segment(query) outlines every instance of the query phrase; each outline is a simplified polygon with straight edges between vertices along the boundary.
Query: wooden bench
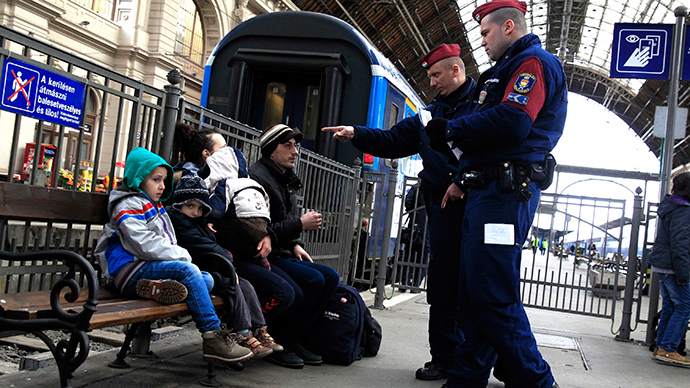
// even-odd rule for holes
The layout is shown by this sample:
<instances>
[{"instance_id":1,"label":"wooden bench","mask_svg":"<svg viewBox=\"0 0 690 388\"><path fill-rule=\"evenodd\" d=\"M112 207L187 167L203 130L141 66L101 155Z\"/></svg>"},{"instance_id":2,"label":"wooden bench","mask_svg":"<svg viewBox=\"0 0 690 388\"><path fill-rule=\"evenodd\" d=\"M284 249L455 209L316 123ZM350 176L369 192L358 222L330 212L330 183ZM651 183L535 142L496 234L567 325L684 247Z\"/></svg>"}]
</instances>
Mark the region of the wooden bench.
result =
<instances>
[{"instance_id":1,"label":"wooden bench","mask_svg":"<svg viewBox=\"0 0 690 388\"><path fill-rule=\"evenodd\" d=\"M91 330L129 324L124 343L110 367L123 368L129 367L125 360L132 344L134 354L148 354L152 321L189 314L187 304L162 305L152 300L126 299L108 287L99 286L100 269L96 261L88 261L83 257L91 257L102 226L108 222L107 207L107 195L0 182L0 336L14 335L21 332L34 334L48 346L57 364L62 387L70 387L75 370L86 360L89 352L89 339L86 333ZM69 334L69 339L55 343L45 334L46 330L60 330ZM216 385L213 363L209 363L206 385ZM221 298L212 297L216 310L224 304Z\"/></svg>"}]
</instances>

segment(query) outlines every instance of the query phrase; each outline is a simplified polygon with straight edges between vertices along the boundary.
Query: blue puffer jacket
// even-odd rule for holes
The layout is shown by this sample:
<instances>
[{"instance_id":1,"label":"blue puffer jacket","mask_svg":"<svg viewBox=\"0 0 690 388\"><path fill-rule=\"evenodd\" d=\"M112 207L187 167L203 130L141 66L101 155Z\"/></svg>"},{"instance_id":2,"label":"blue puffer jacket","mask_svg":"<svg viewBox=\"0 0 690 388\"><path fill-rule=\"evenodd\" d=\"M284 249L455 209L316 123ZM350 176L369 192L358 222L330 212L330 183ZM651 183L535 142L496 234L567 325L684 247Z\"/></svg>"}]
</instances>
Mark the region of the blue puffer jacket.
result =
<instances>
[{"instance_id":1,"label":"blue puffer jacket","mask_svg":"<svg viewBox=\"0 0 690 388\"><path fill-rule=\"evenodd\" d=\"M661 203L659 207L658 214L660 221L652 252L649 259L649 263L655 267L665 269L672 269L675 273L678 284L687 284L690 280L690 202L677 195L669 195Z\"/></svg>"}]
</instances>

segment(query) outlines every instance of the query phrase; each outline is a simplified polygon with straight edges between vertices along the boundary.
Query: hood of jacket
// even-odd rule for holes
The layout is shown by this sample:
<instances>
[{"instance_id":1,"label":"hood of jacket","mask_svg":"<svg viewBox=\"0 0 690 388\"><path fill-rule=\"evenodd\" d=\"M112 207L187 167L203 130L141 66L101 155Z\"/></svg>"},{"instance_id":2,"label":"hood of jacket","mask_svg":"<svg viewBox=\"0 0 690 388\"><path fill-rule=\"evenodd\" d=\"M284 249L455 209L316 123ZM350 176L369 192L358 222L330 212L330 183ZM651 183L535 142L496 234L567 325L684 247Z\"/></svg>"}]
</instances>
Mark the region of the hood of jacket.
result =
<instances>
[{"instance_id":1,"label":"hood of jacket","mask_svg":"<svg viewBox=\"0 0 690 388\"><path fill-rule=\"evenodd\" d=\"M144 193L139 187L146 177L156 168L160 166L165 167L167 171L167 175L165 181L165 189L160 199L161 203L169 199L173 191L174 186L173 179L173 169L163 158L141 147L137 147L132 150L126 158L124 176L122 183L124 189Z\"/></svg>"},{"instance_id":2,"label":"hood of jacket","mask_svg":"<svg viewBox=\"0 0 690 388\"><path fill-rule=\"evenodd\" d=\"M689 202L682 197L678 195L673 194L667 196L660 204L657 213L660 218L663 219L665 218L674 211L684 206L690 206L690 202Z\"/></svg>"}]
</instances>

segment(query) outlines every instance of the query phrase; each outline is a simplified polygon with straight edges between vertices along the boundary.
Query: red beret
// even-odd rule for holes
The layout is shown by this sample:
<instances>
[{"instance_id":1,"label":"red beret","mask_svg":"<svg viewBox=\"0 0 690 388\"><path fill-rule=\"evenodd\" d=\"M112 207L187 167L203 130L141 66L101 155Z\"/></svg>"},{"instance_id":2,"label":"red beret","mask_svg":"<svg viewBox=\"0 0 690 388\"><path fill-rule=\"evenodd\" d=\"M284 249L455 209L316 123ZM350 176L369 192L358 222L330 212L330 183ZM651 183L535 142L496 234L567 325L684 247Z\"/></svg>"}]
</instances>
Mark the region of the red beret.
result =
<instances>
[{"instance_id":1,"label":"red beret","mask_svg":"<svg viewBox=\"0 0 690 388\"><path fill-rule=\"evenodd\" d=\"M527 10L527 6L526 2L514 0L494 0L486 3L476 8L472 15L473 19L479 22L487 15L496 10L500 8L515 8L519 10L524 14L525 14Z\"/></svg>"},{"instance_id":2,"label":"red beret","mask_svg":"<svg viewBox=\"0 0 690 388\"><path fill-rule=\"evenodd\" d=\"M443 59L451 57L459 57L461 50L458 44L441 44L435 48L425 55L420 61L422 67L427 68L431 67L437 62Z\"/></svg>"}]
</instances>

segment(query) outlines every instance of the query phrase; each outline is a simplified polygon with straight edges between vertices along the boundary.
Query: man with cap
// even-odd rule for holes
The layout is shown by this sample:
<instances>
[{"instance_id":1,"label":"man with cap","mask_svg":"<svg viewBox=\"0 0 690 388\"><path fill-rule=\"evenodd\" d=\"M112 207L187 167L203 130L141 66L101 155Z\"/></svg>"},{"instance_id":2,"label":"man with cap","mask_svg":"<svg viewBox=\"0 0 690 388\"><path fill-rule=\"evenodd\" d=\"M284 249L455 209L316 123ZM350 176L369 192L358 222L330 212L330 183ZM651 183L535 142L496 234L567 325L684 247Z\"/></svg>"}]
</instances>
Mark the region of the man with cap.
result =
<instances>
[{"instance_id":1,"label":"man with cap","mask_svg":"<svg viewBox=\"0 0 690 388\"><path fill-rule=\"evenodd\" d=\"M322 221L322 214L312 211L298 217L297 210L296 191L302 187L302 183L294 171L296 158L299 152L299 143L303 137L300 131L283 124L277 124L266 130L259 139L262 157L249 168L249 175L262 186L269 198L270 218L269 226L272 231L272 250L268 258L271 265L284 271L295 283L295 303L301 302L299 309L271 329L274 336L286 346L288 353L292 351L308 365L320 365L322 361L321 357L305 349L303 345L316 319L323 311L336 289L339 282L339 275L335 270L327 266L314 263L299 238L302 231L320 229ZM266 358L280 365L284 365L277 357L283 357L279 353Z\"/></svg>"},{"instance_id":2,"label":"man with cap","mask_svg":"<svg viewBox=\"0 0 690 388\"><path fill-rule=\"evenodd\" d=\"M438 93L429 106L417 115L406 118L387 130L376 129L359 126L326 127L321 130L333 132L333 137L342 141L351 140L354 146L364 152L387 158L401 158L419 153L423 161L423 169L419 175L428 218L431 254L428 271L427 299L430 305L429 316L429 341L432 360L416 371L416 378L424 380L436 380L448 377L446 373L452 367L454 350L462 338L457 329L457 298L460 240L462 221L465 205L457 181L452 179L458 174L458 158L450 152L437 152L429 147L429 139L423 129L429 118L453 119L467 114L472 106L471 100L475 87L475 81L466 77L464 64L460 56L460 47L456 44L441 44L420 59L421 66L426 69L431 85Z\"/></svg>"},{"instance_id":3,"label":"man with cap","mask_svg":"<svg viewBox=\"0 0 690 388\"><path fill-rule=\"evenodd\" d=\"M507 386L524 387L557 387L549 366L540 354L519 294L521 247L526 238L533 220L542 189L548 187L555 162L550 154L563 132L567 107L567 85L562 66L556 57L542 49L540 39L527 31L525 17L526 3L515 0L495 0L478 7L472 17L479 22L483 46L494 65L479 77L474 113L452 120L431 120L425 129L435 149L448 150L448 142L462 151L459 180L467 186L467 209L463 223L463 241L459 292L460 328L466 340L457 347L455 364L444 387L486 387L491 370L497 359L501 360L501 376Z\"/></svg>"}]
</instances>

